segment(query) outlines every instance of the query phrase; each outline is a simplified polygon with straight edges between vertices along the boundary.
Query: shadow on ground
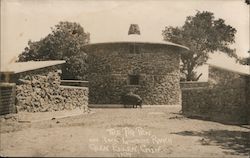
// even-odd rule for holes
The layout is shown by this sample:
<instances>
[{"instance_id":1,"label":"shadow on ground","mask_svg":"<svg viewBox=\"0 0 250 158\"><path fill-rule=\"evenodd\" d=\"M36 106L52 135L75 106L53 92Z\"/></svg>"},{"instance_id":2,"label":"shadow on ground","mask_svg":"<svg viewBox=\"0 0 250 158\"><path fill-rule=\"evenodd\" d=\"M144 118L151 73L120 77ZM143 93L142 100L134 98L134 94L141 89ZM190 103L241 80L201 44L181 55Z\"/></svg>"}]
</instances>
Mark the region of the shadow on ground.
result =
<instances>
[{"instance_id":1,"label":"shadow on ground","mask_svg":"<svg viewBox=\"0 0 250 158\"><path fill-rule=\"evenodd\" d=\"M211 130L207 131L200 132L190 131L184 131L176 133L170 133L172 134L176 134L184 136L198 136L203 138L200 141L202 145L217 145L221 147L222 149L231 150L231 152L226 151L224 152L225 154L236 155L242 155L249 156L250 154L250 132L237 131L219 130Z\"/></svg>"}]
</instances>

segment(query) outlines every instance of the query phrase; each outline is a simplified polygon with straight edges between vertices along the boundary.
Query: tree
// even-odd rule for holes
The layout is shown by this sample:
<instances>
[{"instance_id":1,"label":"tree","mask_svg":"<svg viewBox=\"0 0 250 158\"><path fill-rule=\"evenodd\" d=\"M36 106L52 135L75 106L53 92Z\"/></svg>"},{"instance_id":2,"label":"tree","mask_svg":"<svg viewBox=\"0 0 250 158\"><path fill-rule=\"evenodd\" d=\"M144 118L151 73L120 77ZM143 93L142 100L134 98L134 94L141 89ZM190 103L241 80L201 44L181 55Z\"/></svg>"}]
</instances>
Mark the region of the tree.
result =
<instances>
[{"instance_id":1,"label":"tree","mask_svg":"<svg viewBox=\"0 0 250 158\"><path fill-rule=\"evenodd\" d=\"M250 57L245 57L247 58L243 58L239 59L239 63L243 65L250 65Z\"/></svg>"},{"instance_id":2,"label":"tree","mask_svg":"<svg viewBox=\"0 0 250 158\"><path fill-rule=\"evenodd\" d=\"M165 27L162 33L164 40L169 41L183 45L189 47L190 51L187 53L182 55L181 58L183 64L181 66L181 73L183 73L186 81L197 81L202 74L197 75L197 74L194 70L199 66L203 65L209 58L209 53L219 52L218 51L226 53L230 57L238 58L234 49L230 48L230 44L233 44L235 41L235 37L236 29L229 25L227 25L223 19L215 19L214 14L210 12L206 11L202 12L198 11L195 16L188 16L183 26L179 27Z\"/></svg>"},{"instance_id":3,"label":"tree","mask_svg":"<svg viewBox=\"0 0 250 158\"><path fill-rule=\"evenodd\" d=\"M245 62L246 61L243 65L250 65L250 57L246 57L248 58L245 58Z\"/></svg>"},{"instance_id":4,"label":"tree","mask_svg":"<svg viewBox=\"0 0 250 158\"><path fill-rule=\"evenodd\" d=\"M85 73L87 69L86 58L87 60L87 55L84 51L83 46L88 43L89 43L90 39L90 34L84 31L84 30L80 24L71 22L60 22L53 28L51 28L52 32L45 37L38 41L33 42L28 40L28 46L24 50L19 56L19 61L27 61L34 60L32 61L53 60L66 60L66 63L63 68L63 79L85 79Z\"/></svg>"},{"instance_id":5,"label":"tree","mask_svg":"<svg viewBox=\"0 0 250 158\"><path fill-rule=\"evenodd\" d=\"M249 57L242 58L238 58L238 60L237 60L240 64L245 65L250 65L250 56ZM250 49L248 52L249 54L250 55Z\"/></svg>"}]
</instances>

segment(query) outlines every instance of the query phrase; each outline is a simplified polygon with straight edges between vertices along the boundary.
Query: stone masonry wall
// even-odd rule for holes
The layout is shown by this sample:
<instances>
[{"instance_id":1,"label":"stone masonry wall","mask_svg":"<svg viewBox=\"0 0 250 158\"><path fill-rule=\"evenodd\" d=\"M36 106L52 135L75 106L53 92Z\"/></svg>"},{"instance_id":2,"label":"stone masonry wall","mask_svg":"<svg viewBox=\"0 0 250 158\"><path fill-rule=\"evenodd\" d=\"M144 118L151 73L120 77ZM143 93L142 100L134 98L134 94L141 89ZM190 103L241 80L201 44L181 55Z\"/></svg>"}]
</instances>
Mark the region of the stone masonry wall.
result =
<instances>
[{"instance_id":1,"label":"stone masonry wall","mask_svg":"<svg viewBox=\"0 0 250 158\"><path fill-rule=\"evenodd\" d=\"M177 48L167 47L163 45L143 44L138 44L136 45L138 52L131 52L131 47L133 51L133 44L125 43L115 43L113 44L105 44L91 45L86 48L88 53L89 67L89 75L90 103L110 103L108 104L120 103L120 96L128 91L132 91L141 96L143 100L143 104L163 104L167 105L174 104L179 104L180 97L179 74L179 53ZM129 74L139 75L139 85L129 85L129 80L128 78Z\"/></svg>"},{"instance_id":2,"label":"stone masonry wall","mask_svg":"<svg viewBox=\"0 0 250 158\"><path fill-rule=\"evenodd\" d=\"M249 123L250 115L248 108L250 108L249 103L249 88L250 90L249 83L249 76L243 75L218 68L214 67L209 67L209 79L208 86L196 88L182 88L182 110L185 115L192 117L198 117L219 122L233 124L245 124Z\"/></svg>"},{"instance_id":3,"label":"stone masonry wall","mask_svg":"<svg viewBox=\"0 0 250 158\"><path fill-rule=\"evenodd\" d=\"M55 111L67 109L70 110L78 107L87 110L88 100L88 87L84 87L60 86L60 71L58 71L58 66L54 66L46 68L40 69L18 74L16 75L17 83L16 89L17 111L38 112L51 111Z\"/></svg>"}]
</instances>

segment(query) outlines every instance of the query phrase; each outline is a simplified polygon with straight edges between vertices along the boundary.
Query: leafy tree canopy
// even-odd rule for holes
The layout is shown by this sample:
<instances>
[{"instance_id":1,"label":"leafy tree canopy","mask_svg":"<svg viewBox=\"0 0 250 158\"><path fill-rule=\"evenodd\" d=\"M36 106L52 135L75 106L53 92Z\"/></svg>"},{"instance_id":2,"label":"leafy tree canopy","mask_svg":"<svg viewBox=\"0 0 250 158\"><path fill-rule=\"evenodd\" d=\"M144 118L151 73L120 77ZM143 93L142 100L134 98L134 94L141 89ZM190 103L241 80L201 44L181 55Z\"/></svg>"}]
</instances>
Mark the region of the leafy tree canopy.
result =
<instances>
[{"instance_id":1,"label":"leafy tree canopy","mask_svg":"<svg viewBox=\"0 0 250 158\"><path fill-rule=\"evenodd\" d=\"M233 44L235 41L235 37L236 29L229 25L227 25L223 19L215 19L214 14L210 12L206 11L202 12L198 11L195 16L188 16L183 26L179 27L165 27L162 33L164 40L169 41L183 45L184 45L190 48L190 52L181 56L182 63L181 70L185 77L184 80L189 81L197 81L201 75L197 76L197 74L194 69L204 64L209 58L209 53L213 53L218 51L226 53L230 57L238 58L234 49L230 48L230 44Z\"/></svg>"},{"instance_id":2,"label":"leafy tree canopy","mask_svg":"<svg viewBox=\"0 0 250 158\"><path fill-rule=\"evenodd\" d=\"M66 60L66 64L64 65L63 72L63 79L85 79L85 74L87 69L87 65L86 60L88 54L84 53L83 46L88 43L89 43L90 39L90 34L84 31L83 27L79 23L69 22L65 22L60 22L51 29L52 32L45 37L38 41L28 41L28 46L24 50L19 56L19 61L29 61L34 60L32 61L53 60Z\"/></svg>"}]
</instances>

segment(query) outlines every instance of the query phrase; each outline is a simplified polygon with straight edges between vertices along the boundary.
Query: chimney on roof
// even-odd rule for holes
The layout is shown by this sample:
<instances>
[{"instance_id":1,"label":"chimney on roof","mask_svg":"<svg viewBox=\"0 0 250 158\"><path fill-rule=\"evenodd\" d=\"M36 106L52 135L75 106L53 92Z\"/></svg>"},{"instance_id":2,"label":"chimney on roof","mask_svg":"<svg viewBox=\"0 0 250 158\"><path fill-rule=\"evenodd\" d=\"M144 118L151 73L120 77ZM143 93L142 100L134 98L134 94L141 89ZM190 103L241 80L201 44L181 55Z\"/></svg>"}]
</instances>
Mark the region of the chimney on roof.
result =
<instances>
[{"instance_id":1,"label":"chimney on roof","mask_svg":"<svg viewBox=\"0 0 250 158\"><path fill-rule=\"evenodd\" d=\"M131 24L128 32L128 35L133 34L141 35L140 34L140 29L138 24Z\"/></svg>"}]
</instances>

